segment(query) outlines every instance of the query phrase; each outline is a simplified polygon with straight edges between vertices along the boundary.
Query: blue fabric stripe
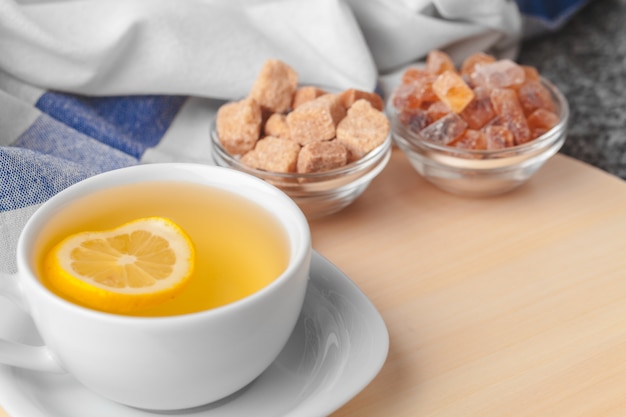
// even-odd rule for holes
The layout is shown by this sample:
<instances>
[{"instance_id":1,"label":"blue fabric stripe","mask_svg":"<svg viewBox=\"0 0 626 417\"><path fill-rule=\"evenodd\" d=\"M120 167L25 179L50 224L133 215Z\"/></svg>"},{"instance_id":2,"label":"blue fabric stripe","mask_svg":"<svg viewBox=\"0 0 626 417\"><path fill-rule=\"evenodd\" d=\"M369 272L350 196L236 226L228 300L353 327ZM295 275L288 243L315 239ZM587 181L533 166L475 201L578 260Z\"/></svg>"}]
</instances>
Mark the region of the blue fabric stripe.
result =
<instances>
[{"instance_id":1,"label":"blue fabric stripe","mask_svg":"<svg viewBox=\"0 0 626 417\"><path fill-rule=\"evenodd\" d=\"M581 7L589 0L520 0L516 0L519 10L524 14L553 21L557 20L563 16L570 15L572 11Z\"/></svg>"},{"instance_id":2,"label":"blue fabric stripe","mask_svg":"<svg viewBox=\"0 0 626 417\"><path fill-rule=\"evenodd\" d=\"M139 163L137 159L118 150L110 147L73 129L46 115L42 114L13 144L13 146L28 149L78 163L96 172L101 172Z\"/></svg>"},{"instance_id":3,"label":"blue fabric stripe","mask_svg":"<svg viewBox=\"0 0 626 417\"><path fill-rule=\"evenodd\" d=\"M0 211L9 211L44 202L55 194L74 183L98 173L97 171L77 163L58 158L54 156L43 154L27 149L12 147L0 147Z\"/></svg>"},{"instance_id":4,"label":"blue fabric stripe","mask_svg":"<svg viewBox=\"0 0 626 417\"><path fill-rule=\"evenodd\" d=\"M148 148L157 145L187 97L178 96L143 95L114 97L90 97L54 92L47 92L41 96L36 105L38 109L77 131L94 138L110 146L136 158L140 158L144 151Z\"/></svg>"},{"instance_id":5,"label":"blue fabric stripe","mask_svg":"<svg viewBox=\"0 0 626 417\"><path fill-rule=\"evenodd\" d=\"M158 144L187 98L180 96L156 96L87 97L55 92L49 92L42 95L35 106L43 113L9 146L0 147L0 211L8 211L42 203L63 189L81 180L99 173L139 163L139 159L145 150Z\"/></svg>"}]
</instances>

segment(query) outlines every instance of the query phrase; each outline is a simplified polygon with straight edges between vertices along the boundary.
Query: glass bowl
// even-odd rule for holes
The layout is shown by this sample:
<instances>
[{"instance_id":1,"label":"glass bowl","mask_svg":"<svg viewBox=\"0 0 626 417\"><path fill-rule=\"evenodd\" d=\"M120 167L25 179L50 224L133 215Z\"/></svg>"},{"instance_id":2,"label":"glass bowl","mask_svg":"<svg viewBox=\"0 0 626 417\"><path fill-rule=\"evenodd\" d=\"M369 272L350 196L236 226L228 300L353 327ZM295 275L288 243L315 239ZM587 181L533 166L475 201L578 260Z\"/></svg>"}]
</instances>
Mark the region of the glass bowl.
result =
<instances>
[{"instance_id":1,"label":"glass bowl","mask_svg":"<svg viewBox=\"0 0 626 417\"><path fill-rule=\"evenodd\" d=\"M555 106L555 111L559 116L558 124L538 138L524 144L497 150L474 150L462 149L436 144L425 139L420 134L409 130L399 119L399 112L392 103L393 99L387 100L386 111L390 121L393 140L408 158L413 167L427 180L441 189L454 194L473 197L482 197L500 194L510 191L523 184L551 157L561 148L566 138L569 118L569 107L566 99L560 91L547 80L541 79L542 84L551 92Z\"/></svg>"},{"instance_id":2,"label":"glass bowl","mask_svg":"<svg viewBox=\"0 0 626 417\"><path fill-rule=\"evenodd\" d=\"M241 163L239 158L228 153L220 143L214 121L211 130L210 139L212 156L215 163L220 166L232 168L253 175L270 183L280 189L293 199L309 220L329 215L337 212L349 205L362 194L371 182L384 169L390 158L392 140L389 134L383 143L358 160L339 168L323 172L302 174L294 173L276 173L252 168Z\"/></svg>"}]
</instances>

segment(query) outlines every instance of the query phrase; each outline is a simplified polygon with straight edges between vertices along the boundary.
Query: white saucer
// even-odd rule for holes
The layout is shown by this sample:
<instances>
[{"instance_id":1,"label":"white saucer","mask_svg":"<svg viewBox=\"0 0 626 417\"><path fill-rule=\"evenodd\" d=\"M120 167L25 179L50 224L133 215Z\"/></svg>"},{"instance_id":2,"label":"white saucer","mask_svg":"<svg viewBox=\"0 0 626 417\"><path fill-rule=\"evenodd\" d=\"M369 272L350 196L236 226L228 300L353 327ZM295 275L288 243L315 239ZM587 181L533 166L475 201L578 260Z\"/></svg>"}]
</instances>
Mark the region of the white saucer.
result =
<instances>
[{"instance_id":1,"label":"white saucer","mask_svg":"<svg viewBox=\"0 0 626 417\"><path fill-rule=\"evenodd\" d=\"M212 404L194 409L163 413L130 408L107 400L89 391L68 375L51 375L0 365L0 404L11 417L150 417L163 415L186 417L237 417L244 416L267 417L322 417L334 412L357 394L377 375L387 357L389 342L388 333L382 318L372 304L353 282L326 259L314 251L312 260L311 275L302 312L295 329L287 345L273 364L256 380L238 393ZM28 318L19 329L19 339L31 343L39 337Z\"/></svg>"}]
</instances>

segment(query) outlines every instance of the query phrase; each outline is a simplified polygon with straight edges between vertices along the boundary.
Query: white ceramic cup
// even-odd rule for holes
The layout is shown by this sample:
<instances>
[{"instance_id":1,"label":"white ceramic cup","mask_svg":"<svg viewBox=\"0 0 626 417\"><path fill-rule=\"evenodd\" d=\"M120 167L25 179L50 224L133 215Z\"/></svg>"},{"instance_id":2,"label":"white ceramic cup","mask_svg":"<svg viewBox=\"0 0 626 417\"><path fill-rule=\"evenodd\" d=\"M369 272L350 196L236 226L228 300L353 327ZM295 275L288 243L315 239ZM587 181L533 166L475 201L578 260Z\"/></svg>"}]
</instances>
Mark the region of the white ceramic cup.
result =
<instances>
[{"instance_id":1,"label":"white ceramic cup","mask_svg":"<svg viewBox=\"0 0 626 417\"><path fill-rule=\"evenodd\" d=\"M307 285L311 254L311 239L307 221L297 205L280 190L255 177L225 168L192 164L165 163L134 166L112 171L89 178L62 191L43 204L28 221L20 236L17 249L17 274L3 284L2 293L25 305L44 341L44 346L30 346L0 339L0 363L50 372L68 372L77 380L96 393L117 402L135 407L153 410L177 410L203 405L225 397L243 388L263 372L278 355L290 336L301 310ZM40 231L53 214L63 209L65 205L95 191L126 184L157 180L172 180L196 183L228 190L244 197L273 213L286 232L290 245L290 259L285 272L269 285L256 293L228 305L197 313L177 316L143 318L103 313L78 306L53 294L37 279L35 244Z\"/></svg>"}]
</instances>

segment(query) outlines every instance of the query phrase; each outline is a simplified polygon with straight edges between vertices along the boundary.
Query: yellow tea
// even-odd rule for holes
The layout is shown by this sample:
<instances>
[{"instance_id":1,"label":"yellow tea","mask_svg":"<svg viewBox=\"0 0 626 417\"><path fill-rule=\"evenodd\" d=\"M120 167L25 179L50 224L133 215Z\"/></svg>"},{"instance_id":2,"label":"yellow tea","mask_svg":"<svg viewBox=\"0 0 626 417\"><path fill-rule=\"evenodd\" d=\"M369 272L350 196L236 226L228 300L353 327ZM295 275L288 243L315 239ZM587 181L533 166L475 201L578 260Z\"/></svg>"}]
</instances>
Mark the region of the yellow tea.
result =
<instances>
[{"instance_id":1,"label":"yellow tea","mask_svg":"<svg viewBox=\"0 0 626 417\"><path fill-rule=\"evenodd\" d=\"M175 299L132 314L144 316L160 316L177 315L201 311L221 306L245 297L265 287L281 274L288 264L289 252L287 237L281 226L271 213L253 203L233 193L203 185L171 181L148 183L125 185L97 192L74 202L52 218L40 236L39 260L38 269L43 282L54 292L61 296L47 281L43 273L43 256L58 242L69 235L80 232L107 230L137 218L153 216L167 217L180 226L191 238L196 250L196 260L193 276L187 286Z\"/></svg>"}]
</instances>

